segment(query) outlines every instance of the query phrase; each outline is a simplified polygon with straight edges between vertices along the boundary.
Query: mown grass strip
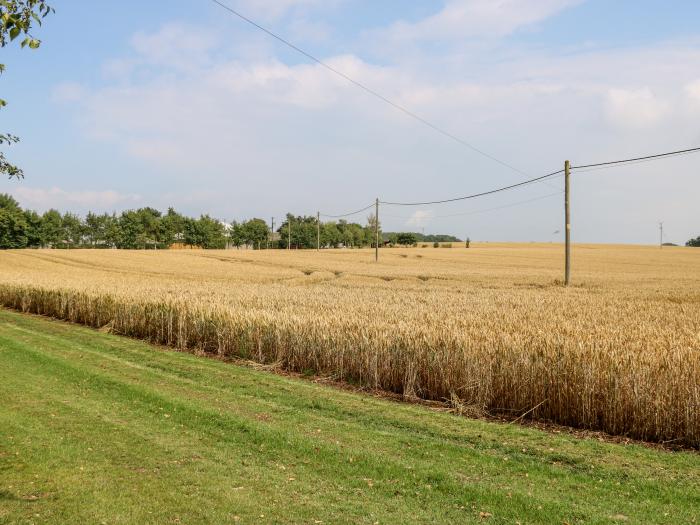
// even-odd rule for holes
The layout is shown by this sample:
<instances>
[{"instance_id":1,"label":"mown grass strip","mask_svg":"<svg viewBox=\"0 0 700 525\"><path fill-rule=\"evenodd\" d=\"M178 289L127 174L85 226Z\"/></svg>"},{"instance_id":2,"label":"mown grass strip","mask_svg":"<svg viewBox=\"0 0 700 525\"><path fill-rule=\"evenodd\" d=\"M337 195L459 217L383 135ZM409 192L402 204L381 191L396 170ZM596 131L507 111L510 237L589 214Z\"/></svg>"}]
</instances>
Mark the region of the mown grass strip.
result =
<instances>
[{"instance_id":1,"label":"mown grass strip","mask_svg":"<svg viewBox=\"0 0 700 525\"><path fill-rule=\"evenodd\" d=\"M577 439L514 426L475 421L346 392L186 354L165 351L140 342L63 323L2 311L0 318L0 523L202 523L206 522L343 523L423 523L488 522L499 523L609 523L617 519L643 523L689 523L700 518L700 456Z\"/></svg>"}]
</instances>

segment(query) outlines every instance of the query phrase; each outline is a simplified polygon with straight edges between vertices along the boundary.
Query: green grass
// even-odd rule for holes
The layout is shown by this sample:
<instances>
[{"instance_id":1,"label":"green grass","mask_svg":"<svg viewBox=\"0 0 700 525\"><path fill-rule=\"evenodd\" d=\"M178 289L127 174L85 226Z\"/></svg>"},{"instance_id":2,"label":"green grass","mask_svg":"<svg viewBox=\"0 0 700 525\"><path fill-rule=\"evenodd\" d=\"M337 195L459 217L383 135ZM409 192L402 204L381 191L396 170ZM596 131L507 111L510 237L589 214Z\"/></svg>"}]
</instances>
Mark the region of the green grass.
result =
<instances>
[{"instance_id":1,"label":"green grass","mask_svg":"<svg viewBox=\"0 0 700 525\"><path fill-rule=\"evenodd\" d=\"M700 522L700 455L689 452L666 452L635 445L624 446L510 425L471 420L414 406L364 396L182 353L166 351L139 342L72 325L0 310L0 523L415 523L689 523Z\"/></svg>"}]
</instances>

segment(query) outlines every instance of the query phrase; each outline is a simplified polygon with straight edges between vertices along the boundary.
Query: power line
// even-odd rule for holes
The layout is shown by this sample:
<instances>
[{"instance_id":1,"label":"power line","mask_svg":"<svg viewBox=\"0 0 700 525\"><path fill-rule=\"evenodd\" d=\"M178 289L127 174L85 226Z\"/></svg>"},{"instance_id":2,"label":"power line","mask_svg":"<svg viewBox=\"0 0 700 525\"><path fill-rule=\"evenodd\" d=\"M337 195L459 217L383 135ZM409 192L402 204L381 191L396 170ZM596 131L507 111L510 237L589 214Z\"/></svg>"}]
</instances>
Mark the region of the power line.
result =
<instances>
[{"instance_id":1,"label":"power line","mask_svg":"<svg viewBox=\"0 0 700 525\"><path fill-rule=\"evenodd\" d=\"M530 184L561 174L564 170L563 169L537 177L518 183L502 187L487 191L460 197L433 201L421 202L390 202L380 201L380 204L400 206L412 206L425 205L440 204L471 199L488 195L508 190Z\"/></svg>"},{"instance_id":2,"label":"power line","mask_svg":"<svg viewBox=\"0 0 700 525\"><path fill-rule=\"evenodd\" d=\"M700 147L681 150L633 158L591 164L576 166L572 166L572 169L582 169L616 165L648 160L653 160L665 157L684 154L692 153L700 151Z\"/></svg>"},{"instance_id":3,"label":"power line","mask_svg":"<svg viewBox=\"0 0 700 525\"><path fill-rule=\"evenodd\" d=\"M260 30L331 72L414 119L437 132L453 140L477 153L522 175L526 175L523 171L483 151L455 135L443 129L342 72L249 18L219 0L211 0L216 4L254 27ZM514 184L488 191L460 197L435 201L405 203L380 201L382 205L411 206L440 204L471 199L504 191L541 181L550 177L561 174L564 170L554 172ZM586 169L601 168L624 164L639 162L677 155L692 153L700 151L700 147L646 156L584 165L572 166L571 169ZM374 204L348 214L335 215L319 214L329 218L339 218L358 214L371 208Z\"/></svg>"},{"instance_id":4,"label":"power line","mask_svg":"<svg viewBox=\"0 0 700 525\"><path fill-rule=\"evenodd\" d=\"M326 214L322 213L319 215L328 218L341 218L350 216L355 215L368 210L374 207L376 203L373 203L361 209L356 211L343 214L333 215Z\"/></svg>"},{"instance_id":5,"label":"power line","mask_svg":"<svg viewBox=\"0 0 700 525\"><path fill-rule=\"evenodd\" d=\"M621 167L626 166L630 166L639 164L643 164L659 160L655 158L647 158L642 160L629 161L624 164L605 164L600 166L596 166L587 168L579 168L577 173L586 173L601 170ZM684 154L687 155L692 154L692 152Z\"/></svg>"},{"instance_id":6,"label":"power line","mask_svg":"<svg viewBox=\"0 0 700 525\"><path fill-rule=\"evenodd\" d=\"M292 43L237 11L229 6L218 0L211 0L216 4L251 25L260 30L314 62L373 96L388 104L424 125L441 134L485 157L522 175L527 176L527 174L515 167L474 146L468 142L436 125L364 84L354 79Z\"/></svg>"},{"instance_id":7,"label":"power line","mask_svg":"<svg viewBox=\"0 0 700 525\"><path fill-rule=\"evenodd\" d=\"M483 213L505 209L525 204L534 202L561 195L564 191L557 191L559 192L552 193L538 197L491 208L451 214L432 216L426 217L426 219L435 219L456 217L473 215ZM402 216L384 213L383 216L386 217L408 219L413 218L410 216Z\"/></svg>"},{"instance_id":8,"label":"power line","mask_svg":"<svg viewBox=\"0 0 700 525\"><path fill-rule=\"evenodd\" d=\"M508 190L529 184L561 174L564 170L559 170L554 172L518 183L491 190L462 197L440 200L424 202L410 202L406 203L398 202L388 202L380 201L383 205L412 206L439 204L470 199ZM599 169L625 164L656 160L667 157L700 152L700 147L692 148L645 156L612 161L574 166L570 169L580 169L584 170Z\"/></svg>"}]
</instances>

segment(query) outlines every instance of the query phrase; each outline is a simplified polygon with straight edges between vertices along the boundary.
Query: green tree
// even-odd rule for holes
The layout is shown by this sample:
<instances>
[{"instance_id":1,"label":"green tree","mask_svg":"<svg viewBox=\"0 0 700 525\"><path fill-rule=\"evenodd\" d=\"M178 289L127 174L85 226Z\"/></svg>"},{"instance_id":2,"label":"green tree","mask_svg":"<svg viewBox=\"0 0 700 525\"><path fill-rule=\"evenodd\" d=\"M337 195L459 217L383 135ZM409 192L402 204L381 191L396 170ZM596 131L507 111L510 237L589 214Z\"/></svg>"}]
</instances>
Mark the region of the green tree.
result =
<instances>
[{"instance_id":1,"label":"green tree","mask_svg":"<svg viewBox=\"0 0 700 525\"><path fill-rule=\"evenodd\" d=\"M414 245L417 241L416 237L413 233L409 232L402 232L397 234L396 235L396 243L402 245Z\"/></svg>"},{"instance_id":2,"label":"green tree","mask_svg":"<svg viewBox=\"0 0 700 525\"><path fill-rule=\"evenodd\" d=\"M118 220L119 232L119 236L117 246L123 249L135 249L145 247L141 244L145 237L143 224L137 211L133 210L124 210L121 214Z\"/></svg>"},{"instance_id":3,"label":"green tree","mask_svg":"<svg viewBox=\"0 0 700 525\"><path fill-rule=\"evenodd\" d=\"M27 247L40 247L44 245L42 233L42 218L34 210L25 210L23 213L26 224Z\"/></svg>"},{"instance_id":4,"label":"green tree","mask_svg":"<svg viewBox=\"0 0 700 525\"><path fill-rule=\"evenodd\" d=\"M321 242L322 246L334 248L338 246L342 241L341 231L338 226L335 222L328 222L322 224L321 229Z\"/></svg>"},{"instance_id":5,"label":"green tree","mask_svg":"<svg viewBox=\"0 0 700 525\"><path fill-rule=\"evenodd\" d=\"M373 247L376 243L376 227L379 231L379 237L380 243L382 238L381 223L374 214L370 214L367 218L367 225L365 228L365 238L369 241L369 245Z\"/></svg>"},{"instance_id":6,"label":"green tree","mask_svg":"<svg viewBox=\"0 0 700 525\"><path fill-rule=\"evenodd\" d=\"M120 233L119 240L117 244L118 248L131 249L139 249L154 248L158 245L161 234L161 214L159 211L149 207L133 210L127 210L122 213L118 221Z\"/></svg>"},{"instance_id":7,"label":"green tree","mask_svg":"<svg viewBox=\"0 0 700 525\"><path fill-rule=\"evenodd\" d=\"M266 222L262 219L255 218L242 223L242 236L244 243L248 244L258 249L268 240L269 234L269 230Z\"/></svg>"},{"instance_id":8,"label":"green tree","mask_svg":"<svg viewBox=\"0 0 700 525\"><path fill-rule=\"evenodd\" d=\"M104 238L106 246L111 247L117 247L119 243L121 234L119 223L119 219L114 212L112 215L105 214Z\"/></svg>"},{"instance_id":9,"label":"green tree","mask_svg":"<svg viewBox=\"0 0 700 525\"><path fill-rule=\"evenodd\" d=\"M62 216L61 224L62 236L62 240L67 247L70 248L78 247L82 243L84 232L84 226L79 216L73 213L67 212Z\"/></svg>"},{"instance_id":10,"label":"green tree","mask_svg":"<svg viewBox=\"0 0 700 525\"><path fill-rule=\"evenodd\" d=\"M0 209L21 210L19 203L9 194L0 194Z\"/></svg>"},{"instance_id":11,"label":"green tree","mask_svg":"<svg viewBox=\"0 0 700 525\"><path fill-rule=\"evenodd\" d=\"M106 221L109 216L105 214L99 215L89 211L85 218L85 234L88 239L88 241L93 247L99 244L103 244L105 240L105 235Z\"/></svg>"},{"instance_id":12,"label":"green tree","mask_svg":"<svg viewBox=\"0 0 700 525\"><path fill-rule=\"evenodd\" d=\"M22 248L26 247L28 240L26 235L27 227L25 218L21 210L9 208L0 208L0 249L5 249Z\"/></svg>"},{"instance_id":13,"label":"green tree","mask_svg":"<svg viewBox=\"0 0 700 525\"><path fill-rule=\"evenodd\" d=\"M245 244L244 224L233 221L231 227L228 231L228 239L231 244L237 248Z\"/></svg>"},{"instance_id":14,"label":"green tree","mask_svg":"<svg viewBox=\"0 0 700 525\"><path fill-rule=\"evenodd\" d=\"M156 248L160 242L161 232L161 212L153 208L148 207L137 210L137 214L143 226L142 242L137 243L145 248L150 247Z\"/></svg>"},{"instance_id":15,"label":"green tree","mask_svg":"<svg viewBox=\"0 0 700 525\"><path fill-rule=\"evenodd\" d=\"M226 232L223 223L206 215L202 215L198 220L187 218L185 224L185 243L189 245L199 246L208 249L222 249L226 247Z\"/></svg>"},{"instance_id":16,"label":"green tree","mask_svg":"<svg viewBox=\"0 0 700 525\"><path fill-rule=\"evenodd\" d=\"M686 246L691 247L700 247L700 236L697 237L689 240L686 244Z\"/></svg>"},{"instance_id":17,"label":"green tree","mask_svg":"<svg viewBox=\"0 0 700 525\"><path fill-rule=\"evenodd\" d=\"M315 216L299 216L295 217L288 213L285 220L277 231L280 234L279 247L286 248L290 237L290 223L291 225L291 247L296 249L311 248L316 248L317 225Z\"/></svg>"},{"instance_id":18,"label":"green tree","mask_svg":"<svg viewBox=\"0 0 700 525\"><path fill-rule=\"evenodd\" d=\"M185 235L185 218L171 207L170 207L165 215L160 218L160 233L159 240L162 247L168 247L177 242L183 242Z\"/></svg>"},{"instance_id":19,"label":"green tree","mask_svg":"<svg viewBox=\"0 0 700 525\"><path fill-rule=\"evenodd\" d=\"M22 48L27 47L34 49L38 48L41 42L31 35L30 31L34 23L41 25L43 18L54 10L43 0L0 0L0 47L4 47L19 37L23 36L20 43ZM14 165L7 160L4 153L0 152L0 173L5 174L10 178L15 177L19 178L23 177L22 169ZM19 141L18 137L8 133L2 133L0 137L0 145L10 145ZM0 75L4 72L5 68L4 64L0 64ZM5 100L0 99L0 107L7 105Z\"/></svg>"},{"instance_id":20,"label":"green tree","mask_svg":"<svg viewBox=\"0 0 700 525\"><path fill-rule=\"evenodd\" d=\"M42 214L41 227L41 232L40 234L43 242L43 246L57 247L63 239L62 220L61 214L56 209L51 209Z\"/></svg>"}]
</instances>

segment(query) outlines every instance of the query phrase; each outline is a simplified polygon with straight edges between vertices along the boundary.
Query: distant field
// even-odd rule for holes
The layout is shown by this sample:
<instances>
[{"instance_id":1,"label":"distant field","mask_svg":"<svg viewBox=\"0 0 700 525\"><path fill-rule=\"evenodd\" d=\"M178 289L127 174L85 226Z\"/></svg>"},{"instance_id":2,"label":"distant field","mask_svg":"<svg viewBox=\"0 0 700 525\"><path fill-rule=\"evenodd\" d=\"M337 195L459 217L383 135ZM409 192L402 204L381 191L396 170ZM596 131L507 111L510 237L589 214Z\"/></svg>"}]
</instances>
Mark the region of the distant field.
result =
<instances>
[{"instance_id":1,"label":"distant field","mask_svg":"<svg viewBox=\"0 0 700 525\"><path fill-rule=\"evenodd\" d=\"M406 404L399 404L177 352L168 352L141 342L77 326L0 310L0 523L71 524L321 523L384 524L407 523L521 523L525 524L694 523L700 520L700 455L690 452L673 453L632 445L618 445L508 425L467 419Z\"/></svg>"},{"instance_id":2,"label":"distant field","mask_svg":"<svg viewBox=\"0 0 700 525\"><path fill-rule=\"evenodd\" d=\"M574 287L561 288L562 246L542 244L474 244L470 247L382 249L380 263L374 264L370 250L286 251L33 251L0 252L0 303L22 310L47 314L178 348L273 363L290 370L322 374L353 383L429 399L444 400L465 413L499 412L532 417L639 438L700 446L700 249L575 245L573 264Z\"/></svg>"}]
</instances>

